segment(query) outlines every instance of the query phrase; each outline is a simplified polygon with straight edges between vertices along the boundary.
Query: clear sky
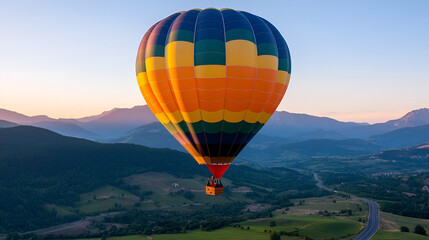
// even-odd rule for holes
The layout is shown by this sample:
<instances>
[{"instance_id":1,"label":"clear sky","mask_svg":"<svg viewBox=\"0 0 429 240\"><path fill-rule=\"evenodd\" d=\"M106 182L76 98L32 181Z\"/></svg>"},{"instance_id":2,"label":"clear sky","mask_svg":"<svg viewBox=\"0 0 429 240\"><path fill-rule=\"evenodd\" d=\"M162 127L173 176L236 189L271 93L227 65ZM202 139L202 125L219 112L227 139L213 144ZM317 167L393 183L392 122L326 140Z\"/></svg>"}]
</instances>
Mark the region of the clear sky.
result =
<instances>
[{"instance_id":1,"label":"clear sky","mask_svg":"<svg viewBox=\"0 0 429 240\"><path fill-rule=\"evenodd\" d=\"M31 1L13 0L0 0L0 107L30 115L44 114L53 117L79 117L96 114L117 107L128 107L144 104L135 79L135 59L139 42L148 28L156 22L177 11L210 7L244 10L265 18L274 24L284 36L290 48L292 59L292 76L290 86L279 108L286 111L332 117L345 121L379 122L398 117L410 110L429 106L429 1L420 0L408 1L372 1L324 1L280 0L238 1L156 0L152 1L50 0Z\"/></svg>"}]
</instances>

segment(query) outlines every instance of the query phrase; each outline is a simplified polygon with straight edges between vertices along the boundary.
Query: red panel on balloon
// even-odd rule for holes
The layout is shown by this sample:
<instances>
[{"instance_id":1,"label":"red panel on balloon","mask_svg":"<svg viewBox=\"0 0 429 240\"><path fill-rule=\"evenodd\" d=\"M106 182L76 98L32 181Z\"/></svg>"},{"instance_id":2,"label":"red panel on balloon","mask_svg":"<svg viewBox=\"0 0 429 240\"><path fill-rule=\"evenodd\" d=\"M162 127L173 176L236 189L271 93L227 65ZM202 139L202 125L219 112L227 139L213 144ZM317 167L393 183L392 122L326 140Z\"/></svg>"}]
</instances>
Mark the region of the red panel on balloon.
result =
<instances>
[{"instance_id":1,"label":"red panel on balloon","mask_svg":"<svg viewBox=\"0 0 429 240\"><path fill-rule=\"evenodd\" d=\"M230 165L231 164L223 165L210 165L208 164L206 165L215 178L219 178L220 179L223 175Z\"/></svg>"}]
</instances>

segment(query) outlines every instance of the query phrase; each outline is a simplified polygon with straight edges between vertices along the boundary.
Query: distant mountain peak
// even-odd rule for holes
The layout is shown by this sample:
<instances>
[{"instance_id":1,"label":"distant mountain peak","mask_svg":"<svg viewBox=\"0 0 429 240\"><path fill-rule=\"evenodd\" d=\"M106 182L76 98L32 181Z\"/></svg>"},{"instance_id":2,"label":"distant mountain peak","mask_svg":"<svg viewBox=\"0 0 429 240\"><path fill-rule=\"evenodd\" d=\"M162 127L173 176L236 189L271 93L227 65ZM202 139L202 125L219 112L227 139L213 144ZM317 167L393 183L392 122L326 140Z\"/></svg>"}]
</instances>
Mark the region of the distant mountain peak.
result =
<instances>
[{"instance_id":1,"label":"distant mountain peak","mask_svg":"<svg viewBox=\"0 0 429 240\"><path fill-rule=\"evenodd\" d=\"M12 122L19 124L29 124L35 122L46 121L50 121L55 120L45 115L29 116L13 111L0 108L0 119Z\"/></svg>"},{"instance_id":2,"label":"distant mountain peak","mask_svg":"<svg viewBox=\"0 0 429 240\"><path fill-rule=\"evenodd\" d=\"M136 105L136 106L129 108L114 108L110 110L104 111L100 114L98 114L81 118L77 119L78 121L83 122L88 122L100 119L116 113L122 112L126 111L133 112L141 110L143 111L145 110L149 110L148 106L146 105Z\"/></svg>"},{"instance_id":3,"label":"distant mountain peak","mask_svg":"<svg viewBox=\"0 0 429 240\"><path fill-rule=\"evenodd\" d=\"M422 109L417 109L409 112L399 119L395 120L388 121L387 123L390 123L396 127L400 127L417 126L422 125L429 124L429 108L420 108Z\"/></svg>"}]
</instances>

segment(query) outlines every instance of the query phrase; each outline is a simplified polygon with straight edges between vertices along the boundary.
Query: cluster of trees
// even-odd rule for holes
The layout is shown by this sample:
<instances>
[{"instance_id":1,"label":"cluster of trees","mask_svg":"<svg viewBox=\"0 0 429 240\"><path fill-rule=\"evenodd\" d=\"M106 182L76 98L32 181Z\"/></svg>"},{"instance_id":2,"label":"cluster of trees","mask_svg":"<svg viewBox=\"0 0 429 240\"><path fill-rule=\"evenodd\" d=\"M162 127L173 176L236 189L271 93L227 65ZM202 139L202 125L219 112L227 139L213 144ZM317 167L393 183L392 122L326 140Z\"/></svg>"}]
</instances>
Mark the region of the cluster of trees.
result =
<instances>
[{"instance_id":1,"label":"cluster of trees","mask_svg":"<svg viewBox=\"0 0 429 240\"><path fill-rule=\"evenodd\" d=\"M270 240L281 240L281 236L288 236L304 238L306 240L311 240L314 238L309 237L304 234L301 234L298 229L294 231L289 231L291 232L286 231L282 231L276 232L278 231L272 231L270 235Z\"/></svg>"},{"instance_id":2,"label":"cluster of trees","mask_svg":"<svg viewBox=\"0 0 429 240\"><path fill-rule=\"evenodd\" d=\"M221 228L235 222L239 222L245 220L242 210L245 206L245 202L236 202L227 204L213 205L208 208L203 208L199 210L189 212L187 211L180 212L170 211L148 211L136 210L130 211L124 214L105 218L105 222L128 224L125 230L128 234L142 233L147 235L154 234L176 233L185 232L188 230L200 229L205 231L209 231Z\"/></svg>"},{"instance_id":3,"label":"cluster of trees","mask_svg":"<svg viewBox=\"0 0 429 240\"><path fill-rule=\"evenodd\" d=\"M423 226L419 225L417 225L414 230L413 232L417 234L423 235L425 236L427 235L426 231ZM401 232L410 232L409 228L405 226L403 226L400 228Z\"/></svg>"},{"instance_id":4,"label":"cluster of trees","mask_svg":"<svg viewBox=\"0 0 429 240\"><path fill-rule=\"evenodd\" d=\"M172 192L169 193L170 196L182 196L187 199L189 200L193 200L195 196L195 194L194 193L190 191L186 191L182 189L181 190Z\"/></svg>"}]
</instances>

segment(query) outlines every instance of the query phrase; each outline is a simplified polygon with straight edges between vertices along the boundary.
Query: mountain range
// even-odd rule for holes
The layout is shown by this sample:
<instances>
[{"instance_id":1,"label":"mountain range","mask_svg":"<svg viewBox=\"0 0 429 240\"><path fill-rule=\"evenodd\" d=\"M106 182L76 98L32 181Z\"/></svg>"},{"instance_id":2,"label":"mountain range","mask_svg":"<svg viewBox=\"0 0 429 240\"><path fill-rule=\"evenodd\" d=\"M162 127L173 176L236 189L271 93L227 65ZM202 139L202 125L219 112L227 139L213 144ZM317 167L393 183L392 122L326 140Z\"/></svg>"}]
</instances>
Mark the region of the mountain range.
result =
<instances>
[{"instance_id":1,"label":"mountain range","mask_svg":"<svg viewBox=\"0 0 429 240\"><path fill-rule=\"evenodd\" d=\"M240 156L252 156L256 150L259 155L263 149L271 154L282 152L288 152L290 156L318 156L323 152L330 156L335 155L365 154L372 153L385 149L408 147L420 144L429 141L429 108L422 108L408 113L401 118L381 123L372 124L351 122L342 122L331 118L277 111L257 135L249 144ZM147 106L136 106L132 108L116 108L97 115L74 119L54 119L43 115L30 117L25 115L0 108L0 127L12 126L15 124L36 126L54 131L63 135L93 140L106 143L130 143L158 148L168 148L183 151L184 150L156 119ZM329 148L331 152L327 152L325 148ZM350 149L354 143L354 149Z\"/></svg>"},{"instance_id":2,"label":"mountain range","mask_svg":"<svg viewBox=\"0 0 429 240\"><path fill-rule=\"evenodd\" d=\"M30 125L45 128L67 136L83 138L94 140L99 139L117 137L126 132L135 128L157 121L153 114L147 106L136 106L132 108L116 108L97 115L74 119L66 119L62 118L58 119L54 119L44 115L34 116L28 116L12 111L4 109L0 109L0 119L22 125Z\"/></svg>"}]
</instances>

